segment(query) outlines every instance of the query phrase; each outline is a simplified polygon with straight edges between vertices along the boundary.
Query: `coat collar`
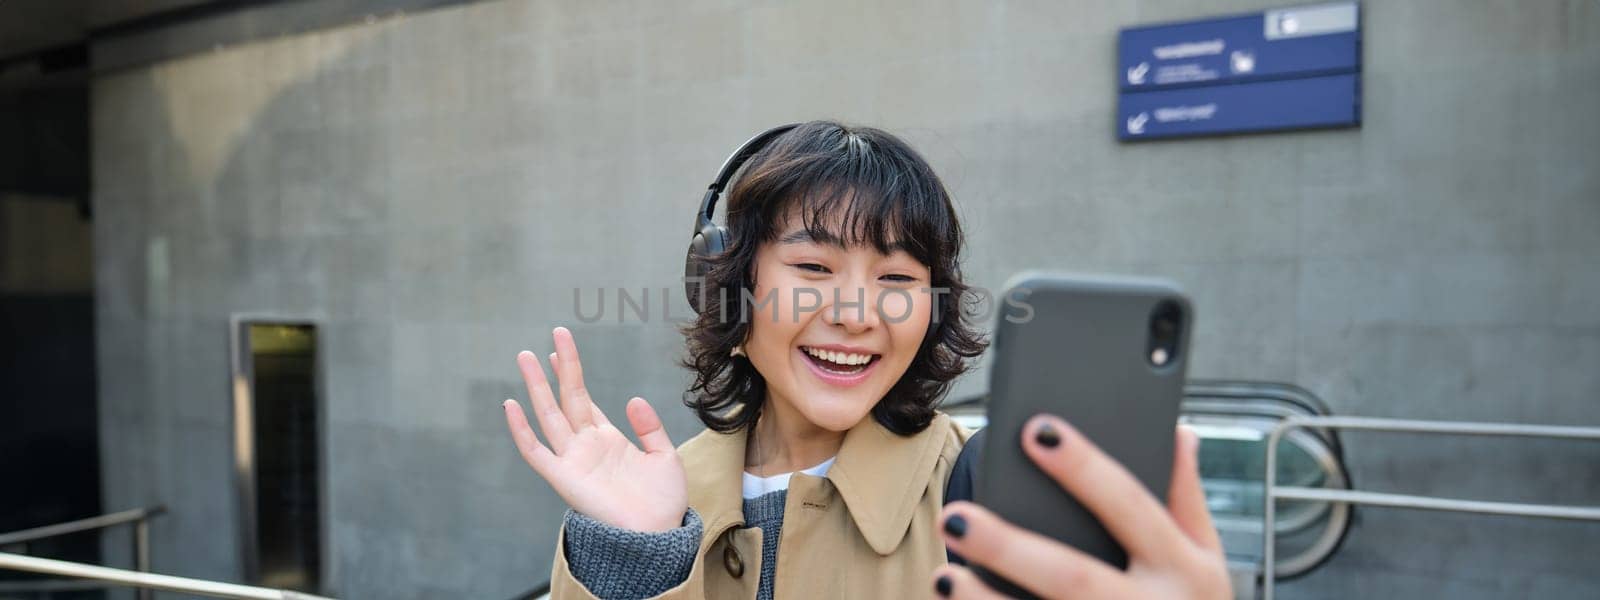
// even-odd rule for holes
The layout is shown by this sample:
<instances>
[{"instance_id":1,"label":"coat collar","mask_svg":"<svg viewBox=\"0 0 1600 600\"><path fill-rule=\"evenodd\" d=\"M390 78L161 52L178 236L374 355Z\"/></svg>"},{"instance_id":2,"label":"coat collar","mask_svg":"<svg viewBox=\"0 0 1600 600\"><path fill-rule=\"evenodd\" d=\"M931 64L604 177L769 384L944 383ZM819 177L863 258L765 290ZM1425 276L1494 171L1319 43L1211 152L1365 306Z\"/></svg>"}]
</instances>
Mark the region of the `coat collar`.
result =
<instances>
[{"instance_id":1,"label":"coat collar","mask_svg":"<svg viewBox=\"0 0 1600 600\"><path fill-rule=\"evenodd\" d=\"M876 553L887 556L898 547L925 492L951 425L941 412L922 432L903 437L887 430L870 415L846 433L836 461L826 475L842 497L857 528ZM747 431L729 433L703 432L678 449L686 470L690 502L705 522L707 536L718 536L729 527L743 524L741 487Z\"/></svg>"}]
</instances>

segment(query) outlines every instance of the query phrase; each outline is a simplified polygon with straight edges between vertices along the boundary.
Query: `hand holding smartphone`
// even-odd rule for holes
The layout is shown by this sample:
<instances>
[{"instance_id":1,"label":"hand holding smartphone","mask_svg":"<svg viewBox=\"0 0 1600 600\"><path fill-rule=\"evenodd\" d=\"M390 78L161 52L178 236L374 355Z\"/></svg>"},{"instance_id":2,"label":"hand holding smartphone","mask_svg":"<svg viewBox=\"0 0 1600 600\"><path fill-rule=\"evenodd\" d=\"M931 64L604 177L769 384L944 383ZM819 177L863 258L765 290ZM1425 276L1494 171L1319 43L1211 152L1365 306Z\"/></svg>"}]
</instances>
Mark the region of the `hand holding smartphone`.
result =
<instances>
[{"instance_id":1,"label":"hand holding smartphone","mask_svg":"<svg viewBox=\"0 0 1600 600\"><path fill-rule=\"evenodd\" d=\"M1065 543L1121 570L1128 564L1127 553L1088 510L1025 456L1017 442L1027 420L1042 412L1062 417L1139 480L1158 499L1164 501L1173 472L1174 434L1185 375L1192 307L1177 285L1162 280L1095 276L1067 276L1030 272L1013 278L1004 297L1024 301L1032 310L1002 315L994 333L988 423L974 499L1007 521ZM1032 594L978 568L979 575L996 590L1023 598Z\"/></svg>"}]
</instances>

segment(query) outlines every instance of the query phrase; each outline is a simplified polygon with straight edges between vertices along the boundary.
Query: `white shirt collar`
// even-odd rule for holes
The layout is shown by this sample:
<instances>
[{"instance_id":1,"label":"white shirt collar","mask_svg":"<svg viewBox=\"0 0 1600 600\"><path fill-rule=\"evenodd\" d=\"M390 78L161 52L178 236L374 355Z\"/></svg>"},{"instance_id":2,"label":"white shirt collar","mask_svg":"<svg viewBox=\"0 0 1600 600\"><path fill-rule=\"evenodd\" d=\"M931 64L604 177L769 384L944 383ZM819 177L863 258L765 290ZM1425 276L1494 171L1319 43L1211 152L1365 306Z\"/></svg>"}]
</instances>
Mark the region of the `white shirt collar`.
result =
<instances>
[{"instance_id":1,"label":"white shirt collar","mask_svg":"<svg viewBox=\"0 0 1600 600\"><path fill-rule=\"evenodd\" d=\"M742 474L742 498L747 499L752 499L771 492L787 489L792 472L766 477L757 476L746 472ZM834 456L815 466L799 471L801 473L822 478L838 457Z\"/></svg>"}]
</instances>

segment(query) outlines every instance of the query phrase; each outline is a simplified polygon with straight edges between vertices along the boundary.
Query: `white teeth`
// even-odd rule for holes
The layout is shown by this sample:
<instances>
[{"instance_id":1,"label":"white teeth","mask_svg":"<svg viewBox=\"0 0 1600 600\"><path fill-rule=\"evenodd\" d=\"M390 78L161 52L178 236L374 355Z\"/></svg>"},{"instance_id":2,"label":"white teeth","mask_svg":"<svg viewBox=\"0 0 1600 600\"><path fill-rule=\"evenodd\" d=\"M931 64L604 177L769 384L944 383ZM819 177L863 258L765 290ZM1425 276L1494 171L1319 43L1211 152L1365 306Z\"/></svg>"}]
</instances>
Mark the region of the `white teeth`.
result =
<instances>
[{"instance_id":1,"label":"white teeth","mask_svg":"<svg viewBox=\"0 0 1600 600\"><path fill-rule=\"evenodd\" d=\"M844 365L860 365L871 361L872 355L866 354L861 354L847 353L824 350L820 350L807 347L804 348L807 353L813 356L832 363Z\"/></svg>"}]
</instances>

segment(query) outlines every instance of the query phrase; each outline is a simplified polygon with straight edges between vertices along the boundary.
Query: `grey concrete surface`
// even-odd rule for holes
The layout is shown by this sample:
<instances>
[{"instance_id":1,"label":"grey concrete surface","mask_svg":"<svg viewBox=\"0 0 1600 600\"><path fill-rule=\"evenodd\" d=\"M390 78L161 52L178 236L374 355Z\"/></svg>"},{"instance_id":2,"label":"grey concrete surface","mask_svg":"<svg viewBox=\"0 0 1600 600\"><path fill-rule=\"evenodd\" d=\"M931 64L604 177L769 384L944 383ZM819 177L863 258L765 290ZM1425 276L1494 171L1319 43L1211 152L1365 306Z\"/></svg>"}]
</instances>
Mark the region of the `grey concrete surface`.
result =
<instances>
[{"instance_id":1,"label":"grey concrete surface","mask_svg":"<svg viewBox=\"0 0 1600 600\"><path fill-rule=\"evenodd\" d=\"M673 365L683 343L669 321L577 323L571 290L671 288L674 315L688 313L675 288L693 204L717 165L740 140L776 122L832 117L899 132L929 157L957 198L971 237L967 266L974 284L994 287L1023 267L1173 276L1190 290L1197 308L1192 375L1290 381L1310 388L1341 414L1600 425L1600 124L1600 6L1591 1L1479 2L1374 0L1365 2L1363 128L1131 145L1114 142L1114 41L1118 27L1281 6L1253 0L1038 2L542 2L498 0L258 42L98 76L93 83L94 222L105 503L109 509L165 502L172 512L154 524L154 567L163 572L223 580L240 577L231 471L227 320L232 313L273 313L317 320L324 341L329 593L352 598L510 597L546 577L562 503L521 461L504 434L498 401L521 394L513 353L546 348L552 325L572 325L583 348L591 389L610 412L634 394L653 401L680 442L700 428L678 403L688 375ZM1600 583L1589 558L1600 526L1364 509L1342 551L1318 572L1280 587L1286 598L1597 596ZM1355 481L1366 488L1494 499L1600 504L1600 447L1366 435L1350 439L1348 457ZM982 371L961 382L958 395L986 389Z\"/></svg>"}]
</instances>

